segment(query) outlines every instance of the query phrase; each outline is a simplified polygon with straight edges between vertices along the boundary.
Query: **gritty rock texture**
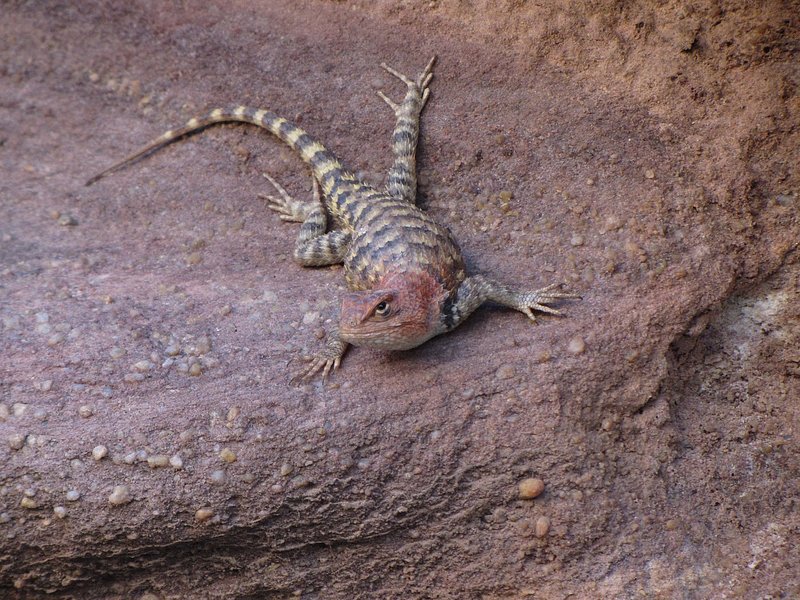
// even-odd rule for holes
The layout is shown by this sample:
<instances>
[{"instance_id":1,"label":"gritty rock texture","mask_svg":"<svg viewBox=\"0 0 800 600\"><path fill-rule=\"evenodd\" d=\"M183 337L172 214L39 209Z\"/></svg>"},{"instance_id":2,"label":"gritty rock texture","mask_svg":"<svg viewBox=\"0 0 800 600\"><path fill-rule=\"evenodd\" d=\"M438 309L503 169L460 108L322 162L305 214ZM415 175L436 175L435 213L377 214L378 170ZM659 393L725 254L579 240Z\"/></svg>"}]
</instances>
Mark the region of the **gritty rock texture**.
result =
<instances>
[{"instance_id":1,"label":"gritty rock texture","mask_svg":"<svg viewBox=\"0 0 800 600\"><path fill-rule=\"evenodd\" d=\"M800 593L797 541L800 531L800 332L798 19L797 2L524 2L390 1L134 2L5 2L0 23L0 586L2 598L242 598L797 597ZM290 259L297 230L280 222L258 197L266 170L299 197L311 197L308 176L299 159L265 133L243 126L213 127L87 189L82 182L142 143L210 107L243 103L270 108L307 128L371 183L379 183L390 165L392 116L375 91L403 92L377 65L382 61L413 74L434 54L439 56L419 152L421 204L457 236L473 269L533 288L561 279L585 296L560 319L542 316L535 327L513 311L483 309L458 330L407 353L350 352L330 386L288 384L296 358L320 347L324 320L335 317L344 282L339 269L300 269ZM541 480L542 494L521 498L520 481Z\"/></svg>"}]
</instances>

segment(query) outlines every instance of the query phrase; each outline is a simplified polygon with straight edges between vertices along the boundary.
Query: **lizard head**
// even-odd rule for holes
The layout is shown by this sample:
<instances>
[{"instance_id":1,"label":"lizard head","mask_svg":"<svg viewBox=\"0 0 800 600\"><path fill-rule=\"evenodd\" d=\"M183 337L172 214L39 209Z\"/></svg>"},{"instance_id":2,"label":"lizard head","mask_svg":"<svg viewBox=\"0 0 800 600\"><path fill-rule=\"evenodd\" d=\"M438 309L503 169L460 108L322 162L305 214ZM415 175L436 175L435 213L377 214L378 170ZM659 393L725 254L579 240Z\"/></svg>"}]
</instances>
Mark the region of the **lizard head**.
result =
<instances>
[{"instance_id":1,"label":"lizard head","mask_svg":"<svg viewBox=\"0 0 800 600\"><path fill-rule=\"evenodd\" d=\"M372 290L348 294L343 300L338 334L343 341L358 346L367 346L390 350L404 350L418 346L438 333L442 306L449 293L430 274L423 272L405 272L384 277Z\"/></svg>"}]
</instances>

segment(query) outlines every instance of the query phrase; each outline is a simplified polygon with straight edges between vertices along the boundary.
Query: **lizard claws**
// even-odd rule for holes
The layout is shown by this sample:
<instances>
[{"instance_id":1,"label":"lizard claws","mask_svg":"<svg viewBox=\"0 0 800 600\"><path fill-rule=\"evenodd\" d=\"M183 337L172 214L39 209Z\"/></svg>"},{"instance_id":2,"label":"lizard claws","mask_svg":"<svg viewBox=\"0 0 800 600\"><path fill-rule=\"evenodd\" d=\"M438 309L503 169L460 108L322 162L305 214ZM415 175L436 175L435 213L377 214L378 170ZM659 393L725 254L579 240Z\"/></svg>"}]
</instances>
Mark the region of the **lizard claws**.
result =
<instances>
[{"instance_id":1,"label":"lizard claws","mask_svg":"<svg viewBox=\"0 0 800 600\"><path fill-rule=\"evenodd\" d=\"M536 318L533 312L534 310L548 314L559 316L563 316L562 312L546 305L548 303L562 299L580 299L581 296L573 293L560 291L561 284L555 283L535 291L523 294L519 299L519 310L528 316L531 321L536 322Z\"/></svg>"},{"instance_id":2,"label":"lizard claws","mask_svg":"<svg viewBox=\"0 0 800 600\"><path fill-rule=\"evenodd\" d=\"M410 79L385 63L381 63L381 67L386 71L399 79L408 86L407 100L411 96L417 95L420 103L420 109L425 106L429 95L429 91L428 87L433 76L432 68L436 58L435 54L430 60L422 72L418 76L415 81ZM377 94L390 106L397 116L401 109L401 105L397 104L390 99L382 92L378 90Z\"/></svg>"},{"instance_id":3,"label":"lizard claws","mask_svg":"<svg viewBox=\"0 0 800 600\"><path fill-rule=\"evenodd\" d=\"M307 203L295 200L278 182L267 173L261 174L271 183L278 193L280 197L267 194L258 194L259 197L268 201L268 207L273 210L279 213L279 218L284 221L291 222L303 222L306 220L313 209L313 206ZM319 199L319 185L315 178L313 178L314 192L314 198Z\"/></svg>"}]
</instances>

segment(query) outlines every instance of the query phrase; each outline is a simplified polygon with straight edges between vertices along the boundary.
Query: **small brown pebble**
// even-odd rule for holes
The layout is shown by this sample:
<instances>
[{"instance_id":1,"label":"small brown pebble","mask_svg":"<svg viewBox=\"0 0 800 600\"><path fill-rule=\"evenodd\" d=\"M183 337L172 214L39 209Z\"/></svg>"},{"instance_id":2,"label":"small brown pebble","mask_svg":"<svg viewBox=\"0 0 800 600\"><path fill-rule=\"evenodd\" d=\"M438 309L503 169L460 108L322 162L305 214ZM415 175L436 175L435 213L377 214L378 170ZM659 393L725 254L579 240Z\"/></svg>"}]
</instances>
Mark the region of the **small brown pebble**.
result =
<instances>
[{"instance_id":1,"label":"small brown pebble","mask_svg":"<svg viewBox=\"0 0 800 600\"><path fill-rule=\"evenodd\" d=\"M195 520L200 523L206 522L213 517L214 513L212 509L208 508L201 508L196 511L195 516Z\"/></svg>"},{"instance_id":2,"label":"small brown pebble","mask_svg":"<svg viewBox=\"0 0 800 600\"><path fill-rule=\"evenodd\" d=\"M678 521L675 519L668 519L665 523L664 525L665 529L669 531L673 531L677 529L678 527Z\"/></svg>"},{"instance_id":3,"label":"small brown pebble","mask_svg":"<svg viewBox=\"0 0 800 600\"><path fill-rule=\"evenodd\" d=\"M655 178L655 174L654 170L650 169L646 169L644 174L646 179L653 179Z\"/></svg>"},{"instance_id":4,"label":"small brown pebble","mask_svg":"<svg viewBox=\"0 0 800 600\"><path fill-rule=\"evenodd\" d=\"M33 498L26 496L21 499L20 504L21 507L27 509L37 509L39 505Z\"/></svg>"},{"instance_id":5,"label":"small brown pebble","mask_svg":"<svg viewBox=\"0 0 800 600\"><path fill-rule=\"evenodd\" d=\"M202 262L202 255L198 252L194 252L187 255L186 260L186 264L189 266L196 266Z\"/></svg>"},{"instance_id":6,"label":"small brown pebble","mask_svg":"<svg viewBox=\"0 0 800 600\"><path fill-rule=\"evenodd\" d=\"M541 479L537 478L526 478L519 483L519 497L522 499L532 499L537 497L544 491L545 485Z\"/></svg>"},{"instance_id":7,"label":"small brown pebble","mask_svg":"<svg viewBox=\"0 0 800 600\"><path fill-rule=\"evenodd\" d=\"M513 378L516 372L512 365L504 364L498 368L496 372L496 376L500 379L508 379Z\"/></svg>"},{"instance_id":8,"label":"small brown pebble","mask_svg":"<svg viewBox=\"0 0 800 600\"><path fill-rule=\"evenodd\" d=\"M551 522L549 518L545 516L540 516L536 521L534 530L535 536L540 538L544 537L548 534L550 527Z\"/></svg>"},{"instance_id":9,"label":"small brown pebble","mask_svg":"<svg viewBox=\"0 0 800 600\"><path fill-rule=\"evenodd\" d=\"M202 368L200 364L198 363L194 363L189 367L188 372L191 376L198 376L202 374Z\"/></svg>"},{"instance_id":10,"label":"small brown pebble","mask_svg":"<svg viewBox=\"0 0 800 600\"><path fill-rule=\"evenodd\" d=\"M233 451L228 448L225 448L220 451L219 456L224 462L231 463L235 462L237 459L236 455Z\"/></svg>"},{"instance_id":11,"label":"small brown pebble","mask_svg":"<svg viewBox=\"0 0 800 600\"><path fill-rule=\"evenodd\" d=\"M510 202L513 197L513 196L512 192L504 190L499 193L499 198L501 202L506 203Z\"/></svg>"}]
</instances>

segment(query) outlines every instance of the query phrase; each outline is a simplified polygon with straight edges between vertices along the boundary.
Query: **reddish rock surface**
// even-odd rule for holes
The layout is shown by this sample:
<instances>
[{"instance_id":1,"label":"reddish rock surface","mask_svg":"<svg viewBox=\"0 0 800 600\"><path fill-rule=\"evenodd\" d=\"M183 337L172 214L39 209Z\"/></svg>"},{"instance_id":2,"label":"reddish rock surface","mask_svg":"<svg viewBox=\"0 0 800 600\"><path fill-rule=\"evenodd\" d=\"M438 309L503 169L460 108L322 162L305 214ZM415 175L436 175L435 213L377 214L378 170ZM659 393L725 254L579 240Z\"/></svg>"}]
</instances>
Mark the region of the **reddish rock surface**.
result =
<instances>
[{"instance_id":1,"label":"reddish rock surface","mask_svg":"<svg viewBox=\"0 0 800 600\"><path fill-rule=\"evenodd\" d=\"M149 2L131 2L5 2L0 21L0 502L0 595L5 598L330 598L795 597L799 595L800 385L798 46L797 2L577 2L395 1ZM532 287L563 279L585 299L565 306L568 319L542 317L537 327L513 311L483 309L456 331L406 353L350 352L330 386L291 387L288 374L299 356L319 347L324 320L335 317L343 282L339 269L303 270L289 256L297 229L281 223L260 198L267 170L297 195L309 193L308 175L299 160L265 133L243 126L213 127L87 189L84 179L165 130L213 106L244 103L268 107L302 124L369 180L379 182L390 163L391 115L375 91L398 97L402 88L378 67L381 60L414 74L433 53L439 56L419 157L422 205L455 232L473 270ZM545 492L530 501L518 497L525 478L541 478Z\"/></svg>"}]
</instances>

